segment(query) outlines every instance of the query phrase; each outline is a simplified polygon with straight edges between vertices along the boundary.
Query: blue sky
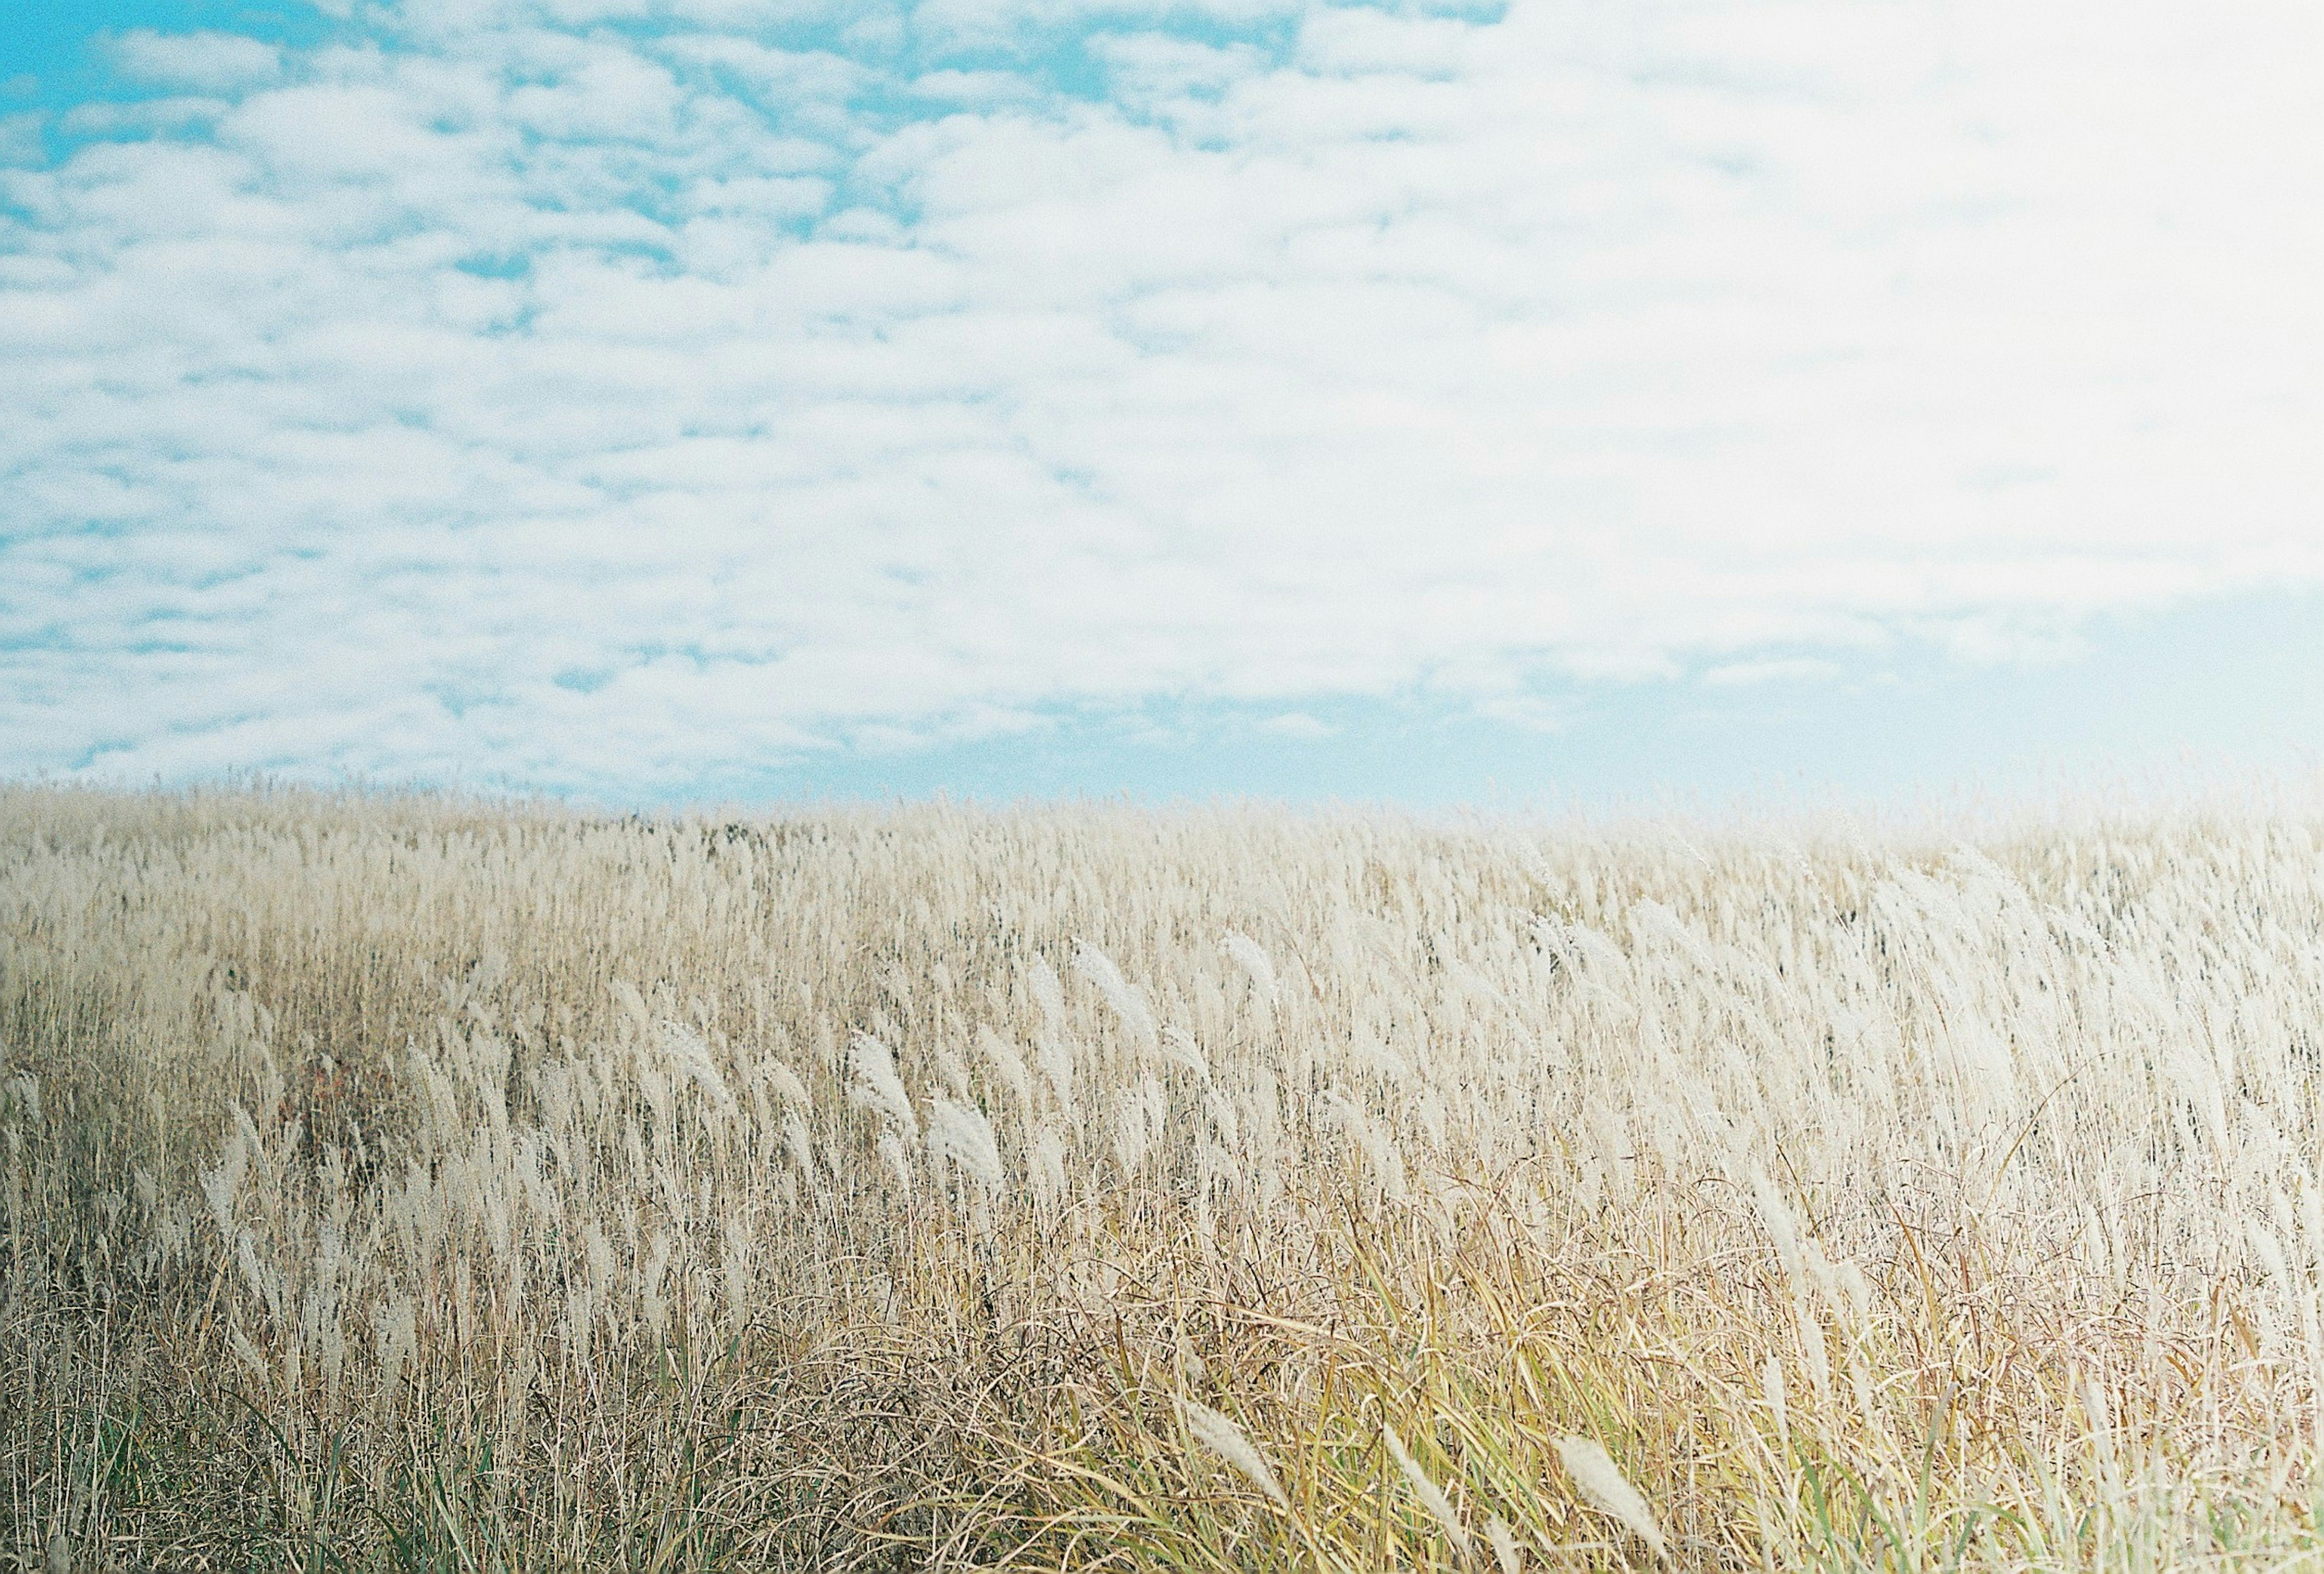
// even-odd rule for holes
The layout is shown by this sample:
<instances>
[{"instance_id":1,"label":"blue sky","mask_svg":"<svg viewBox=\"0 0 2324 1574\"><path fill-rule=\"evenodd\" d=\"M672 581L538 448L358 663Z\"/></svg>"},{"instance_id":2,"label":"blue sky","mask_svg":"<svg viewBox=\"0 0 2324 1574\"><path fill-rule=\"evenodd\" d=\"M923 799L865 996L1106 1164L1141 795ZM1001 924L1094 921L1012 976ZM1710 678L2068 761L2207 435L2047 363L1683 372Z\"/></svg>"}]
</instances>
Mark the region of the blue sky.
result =
<instances>
[{"instance_id":1,"label":"blue sky","mask_svg":"<svg viewBox=\"0 0 2324 1574\"><path fill-rule=\"evenodd\" d=\"M234 771L532 788L618 802L834 794L1230 793L1429 802L1834 790L1887 796L2197 760L2283 769L2324 751L2324 14L2290 0L2069 14L1996 0L1511 0L1510 5L1306 5L1295 0L374 0L18 5L0 52L0 772L182 781Z\"/></svg>"}]
</instances>

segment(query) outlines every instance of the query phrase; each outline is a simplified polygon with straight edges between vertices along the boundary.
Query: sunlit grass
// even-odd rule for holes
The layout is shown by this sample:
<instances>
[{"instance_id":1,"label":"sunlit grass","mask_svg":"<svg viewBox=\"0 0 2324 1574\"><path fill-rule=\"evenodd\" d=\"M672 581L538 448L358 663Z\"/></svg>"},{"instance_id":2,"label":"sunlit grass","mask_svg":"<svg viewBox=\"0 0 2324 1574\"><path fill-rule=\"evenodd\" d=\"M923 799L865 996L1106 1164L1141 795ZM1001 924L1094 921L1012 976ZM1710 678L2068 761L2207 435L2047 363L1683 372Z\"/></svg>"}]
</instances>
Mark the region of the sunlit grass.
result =
<instances>
[{"instance_id":1,"label":"sunlit grass","mask_svg":"<svg viewBox=\"0 0 2324 1574\"><path fill-rule=\"evenodd\" d=\"M2315 1562L2324 1196L2315 1174L2324 1027L2324 816L2294 801L1884 829L1847 823L1607 826L1088 807L830 810L769 822L599 820L546 808L282 792L127 796L23 788L0 794L0 1125L5 1157L0 1405L8 1541L24 1568L829 1568L2135 1569L2286 1567Z\"/></svg>"}]
</instances>

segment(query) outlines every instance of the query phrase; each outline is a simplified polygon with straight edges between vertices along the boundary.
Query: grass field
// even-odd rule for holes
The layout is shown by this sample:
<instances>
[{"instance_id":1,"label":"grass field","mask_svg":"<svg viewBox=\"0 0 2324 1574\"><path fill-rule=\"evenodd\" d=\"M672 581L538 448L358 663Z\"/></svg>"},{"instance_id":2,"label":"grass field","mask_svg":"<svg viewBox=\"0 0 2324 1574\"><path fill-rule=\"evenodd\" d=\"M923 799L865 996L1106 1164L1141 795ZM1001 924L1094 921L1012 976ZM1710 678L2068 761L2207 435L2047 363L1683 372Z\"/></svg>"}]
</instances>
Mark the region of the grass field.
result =
<instances>
[{"instance_id":1,"label":"grass field","mask_svg":"<svg viewBox=\"0 0 2324 1574\"><path fill-rule=\"evenodd\" d=\"M0 789L0 1554L30 1569L882 1568L2144 1569L2315 1566L2323 1425L2324 812L2298 796L1876 824L1829 817L1695 825L1090 806L825 810L763 820L596 819L557 807L275 791L136 794Z\"/></svg>"}]
</instances>

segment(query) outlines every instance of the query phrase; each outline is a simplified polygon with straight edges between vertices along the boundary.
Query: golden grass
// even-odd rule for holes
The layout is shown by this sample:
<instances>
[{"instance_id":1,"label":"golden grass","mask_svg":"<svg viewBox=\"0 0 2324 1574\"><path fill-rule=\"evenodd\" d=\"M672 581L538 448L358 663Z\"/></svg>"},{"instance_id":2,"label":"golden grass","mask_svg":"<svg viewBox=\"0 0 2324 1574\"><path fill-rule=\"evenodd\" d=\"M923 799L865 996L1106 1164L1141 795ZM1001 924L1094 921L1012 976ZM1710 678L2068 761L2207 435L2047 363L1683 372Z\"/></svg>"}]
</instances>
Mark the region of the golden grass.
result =
<instances>
[{"instance_id":1,"label":"golden grass","mask_svg":"<svg viewBox=\"0 0 2324 1574\"><path fill-rule=\"evenodd\" d=\"M830 1568L2163 1569L2316 1563L2324 1200L2316 1172L2324 1060L2324 813L2290 800L1884 829L1849 822L1605 825L1222 809L830 810L766 820L595 819L549 806L266 791L139 794L0 789L1 1554L24 1568L590 1569Z\"/></svg>"}]
</instances>

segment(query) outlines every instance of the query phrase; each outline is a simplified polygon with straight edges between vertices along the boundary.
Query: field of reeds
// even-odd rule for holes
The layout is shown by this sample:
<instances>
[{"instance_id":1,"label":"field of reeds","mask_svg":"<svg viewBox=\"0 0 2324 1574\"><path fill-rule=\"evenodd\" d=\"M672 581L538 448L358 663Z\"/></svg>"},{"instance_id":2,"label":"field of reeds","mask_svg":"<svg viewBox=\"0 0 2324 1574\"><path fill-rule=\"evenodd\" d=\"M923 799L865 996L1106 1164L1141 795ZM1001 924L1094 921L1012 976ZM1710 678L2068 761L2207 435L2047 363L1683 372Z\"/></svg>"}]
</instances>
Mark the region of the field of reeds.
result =
<instances>
[{"instance_id":1,"label":"field of reeds","mask_svg":"<svg viewBox=\"0 0 2324 1574\"><path fill-rule=\"evenodd\" d=\"M0 1559L24 1569L2200 1569L2324 1562L2324 811L2295 796L1874 823L1833 816L1693 823L1111 806L836 808L761 818L613 819L547 805L271 790L117 793L0 789Z\"/></svg>"}]
</instances>

